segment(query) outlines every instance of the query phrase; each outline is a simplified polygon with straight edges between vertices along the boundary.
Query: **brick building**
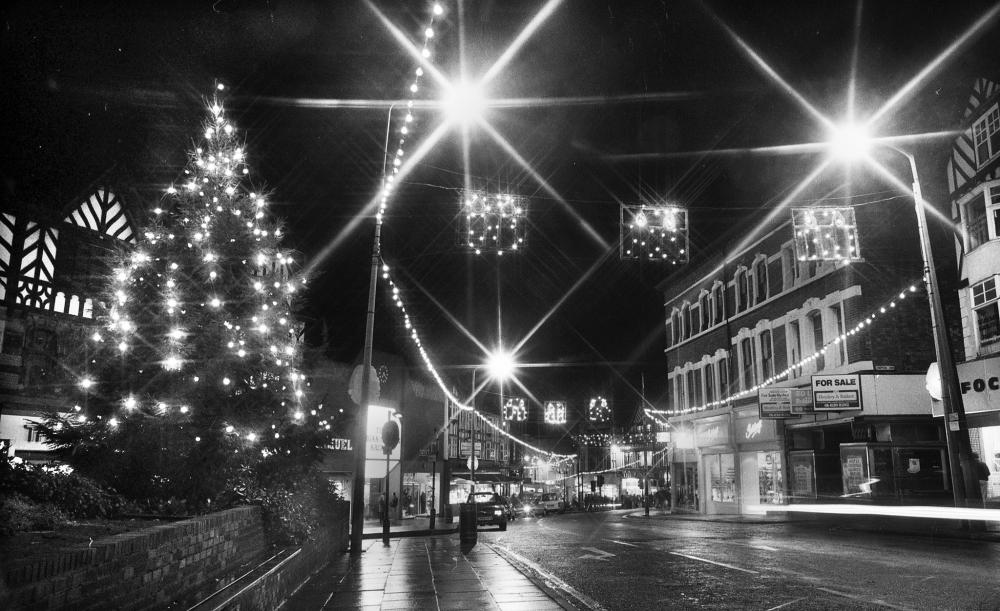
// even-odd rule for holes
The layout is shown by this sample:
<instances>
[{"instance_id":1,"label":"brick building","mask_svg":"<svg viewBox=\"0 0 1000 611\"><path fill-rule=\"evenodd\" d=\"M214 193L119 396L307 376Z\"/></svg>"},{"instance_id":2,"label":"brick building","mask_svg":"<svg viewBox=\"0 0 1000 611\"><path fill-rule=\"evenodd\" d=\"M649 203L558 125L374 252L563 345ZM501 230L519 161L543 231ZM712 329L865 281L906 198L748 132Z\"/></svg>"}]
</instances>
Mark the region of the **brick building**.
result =
<instances>
[{"instance_id":1,"label":"brick building","mask_svg":"<svg viewBox=\"0 0 1000 611\"><path fill-rule=\"evenodd\" d=\"M911 198L898 197L876 203L854 200L860 261L799 260L789 212L772 219L743 250L723 254L664 282L667 346L665 351L669 389L671 436L671 495L673 507L705 513L740 513L755 505L851 499L887 502L948 497L947 457L941 423L934 421L923 379L934 357L926 293L922 290L920 252ZM849 402L811 401L813 384L843 384L856 388ZM718 249L728 248L724 237Z\"/></svg>"}]
</instances>

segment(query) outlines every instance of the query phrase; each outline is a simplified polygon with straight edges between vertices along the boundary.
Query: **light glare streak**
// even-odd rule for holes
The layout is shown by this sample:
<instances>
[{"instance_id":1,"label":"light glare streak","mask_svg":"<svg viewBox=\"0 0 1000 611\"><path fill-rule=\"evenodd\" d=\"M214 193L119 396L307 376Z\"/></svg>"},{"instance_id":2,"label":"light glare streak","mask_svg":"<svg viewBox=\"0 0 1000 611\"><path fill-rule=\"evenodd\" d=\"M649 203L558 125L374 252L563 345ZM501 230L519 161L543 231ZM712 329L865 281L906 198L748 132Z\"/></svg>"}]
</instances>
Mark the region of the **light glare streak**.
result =
<instances>
[{"instance_id":1,"label":"light glare streak","mask_svg":"<svg viewBox=\"0 0 1000 611\"><path fill-rule=\"evenodd\" d=\"M481 85L486 85L509 63L526 42L553 13L563 0L549 0L524 28L490 68L486 72L481 80Z\"/></svg>"},{"instance_id":2,"label":"light glare streak","mask_svg":"<svg viewBox=\"0 0 1000 611\"><path fill-rule=\"evenodd\" d=\"M746 507L747 512L762 515L772 512L785 513L791 512L845 515L872 515L896 517L907 517L980 521L1000 521L1000 509L934 506L878 506L854 504L797 504L775 506L761 505L750 505Z\"/></svg>"}]
</instances>

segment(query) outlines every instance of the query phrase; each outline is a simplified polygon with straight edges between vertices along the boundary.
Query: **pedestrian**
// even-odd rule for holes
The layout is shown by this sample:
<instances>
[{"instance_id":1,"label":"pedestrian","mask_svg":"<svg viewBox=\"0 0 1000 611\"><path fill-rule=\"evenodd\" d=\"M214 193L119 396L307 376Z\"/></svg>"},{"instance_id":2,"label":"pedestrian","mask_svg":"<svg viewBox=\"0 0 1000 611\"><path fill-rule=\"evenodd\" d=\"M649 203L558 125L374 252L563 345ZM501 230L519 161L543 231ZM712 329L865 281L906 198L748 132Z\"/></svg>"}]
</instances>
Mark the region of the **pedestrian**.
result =
<instances>
[{"instance_id":1,"label":"pedestrian","mask_svg":"<svg viewBox=\"0 0 1000 611\"><path fill-rule=\"evenodd\" d=\"M384 523L388 518L386 508L386 496L384 492L380 494L379 501L379 519L380 523Z\"/></svg>"},{"instance_id":2,"label":"pedestrian","mask_svg":"<svg viewBox=\"0 0 1000 611\"><path fill-rule=\"evenodd\" d=\"M990 475L990 469L988 465L981 460L978 453L973 452L969 455L973 464L973 471L975 475L975 479L979 482L981 496L981 500L985 502L988 491L988 482Z\"/></svg>"},{"instance_id":3,"label":"pedestrian","mask_svg":"<svg viewBox=\"0 0 1000 611\"><path fill-rule=\"evenodd\" d=\"M395 511L399 504L399 499L397 495L394 491L393 496L391 502L391 508Z\"/></svg>"},{"instance_id":4,"label":"pedestrian","mask_svg":"<svg viewBox=\"0 0 1000 611\"><path fill-rule=\"evenodd\" d=\"M419 507L419 513L422 514L426 513L426 503L427 497L425 492L421 492L419 496L419 501L418 499Z\"/></svg>"}]
</instances>

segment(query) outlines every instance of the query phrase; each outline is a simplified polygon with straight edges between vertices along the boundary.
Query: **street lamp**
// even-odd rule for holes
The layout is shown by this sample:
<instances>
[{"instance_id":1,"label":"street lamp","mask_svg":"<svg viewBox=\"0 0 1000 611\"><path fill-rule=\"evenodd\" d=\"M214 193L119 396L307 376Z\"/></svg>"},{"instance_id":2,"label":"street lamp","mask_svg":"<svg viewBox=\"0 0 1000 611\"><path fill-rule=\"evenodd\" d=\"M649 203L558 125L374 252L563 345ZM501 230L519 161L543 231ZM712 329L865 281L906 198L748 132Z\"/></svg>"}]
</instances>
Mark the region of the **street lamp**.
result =
<instances>
[{"instance_id":1,"label":"street lamp","mask_svg":"<svg viewBox=\"0 0 1000 611\"><path fill-rule=\"evenodd\" d=\"M952 356L950 342L947 335L926 218L925 203L922 197L916 161L913 154L888 143L881 143L884 147L903 155L908 161L912 179L912 191L918 227L923 266L923 273L927 289L936 357L941 375L941 394L945 423L945 432L954 502L956 507L966 507L968 497L967 492L979 489L970 460L971 446L957 372ZM848 160L862 158L874 143L862 128L847 123L835 130L830 144L837 156Z\"/></svg>"}]
</instances>

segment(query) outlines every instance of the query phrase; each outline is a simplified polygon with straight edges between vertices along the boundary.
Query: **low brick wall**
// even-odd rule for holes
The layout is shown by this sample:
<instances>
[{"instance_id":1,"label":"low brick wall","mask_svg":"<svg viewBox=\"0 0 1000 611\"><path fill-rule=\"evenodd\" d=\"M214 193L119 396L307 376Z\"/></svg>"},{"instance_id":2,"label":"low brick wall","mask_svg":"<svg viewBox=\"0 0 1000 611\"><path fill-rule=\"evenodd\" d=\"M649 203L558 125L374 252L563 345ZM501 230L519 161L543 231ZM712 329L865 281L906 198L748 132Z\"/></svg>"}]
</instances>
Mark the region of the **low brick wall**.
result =
<instances>
[{"instance_id":1,"label":"low brick wall","mask_svg":"<svg viewBox=\"0 0 1000 611\"><path fill-rule=\"evenodd\" d=\"M130 610L180 608L208 596L231 581L240 571L262 560L268 550L259 507L243 507L100 539L87 549L74 550L19 564L16 559L3 559L4 587L0 591L0 608L33 610L70 608L77 609L117 609Z\"/></svg>"}]
</instances>

